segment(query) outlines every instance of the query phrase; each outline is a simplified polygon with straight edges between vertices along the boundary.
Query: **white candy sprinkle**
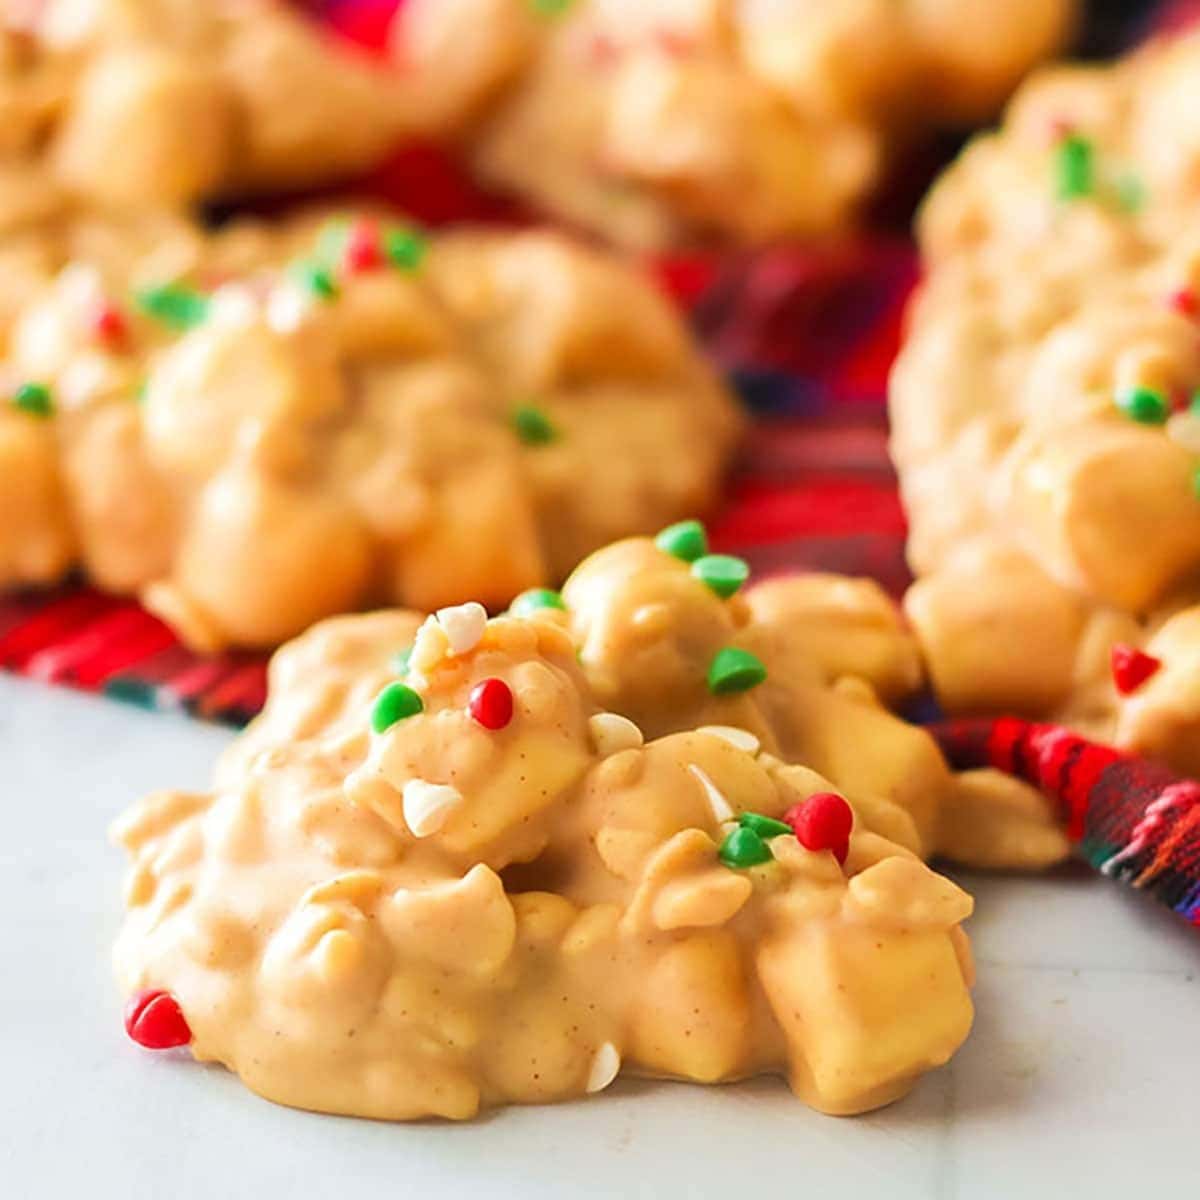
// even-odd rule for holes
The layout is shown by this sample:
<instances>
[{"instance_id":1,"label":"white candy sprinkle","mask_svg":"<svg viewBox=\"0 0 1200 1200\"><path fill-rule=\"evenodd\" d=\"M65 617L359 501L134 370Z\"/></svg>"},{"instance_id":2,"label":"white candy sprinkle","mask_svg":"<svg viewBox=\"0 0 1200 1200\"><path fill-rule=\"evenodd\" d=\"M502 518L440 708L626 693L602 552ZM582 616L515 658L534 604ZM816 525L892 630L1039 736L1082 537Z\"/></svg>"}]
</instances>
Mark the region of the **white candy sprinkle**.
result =
<instances>
[{"instance_id":1,"label":"white candy sprinkle","mask_svg":"<svg viewBox=\"0 0 1200 1200\"><path fill-rule=\"evenodd\" d=\"M687 770L701 783L714 817L718 824L732 820L735 815L733 810L726 799L703 769L694 764L689 764Z\"/></svg>"},{"instance_id":2,"label":"white candy sprinkle","mask_svg":"<svg viewBox=\"0 0 1200 1200\"><path fill-rule=\"evenodd\" d=\"M638 748L644 744L644 735L638 726L632 721L618 714L604 711L589 718L589 731L596 750L600 755L606 757L627 749Z\"/></svg>"},{"instance_id":3,"label":"white candy sprinkle","mask_svg":"<svg viewBox=\"0 0 1200 1200\"><path fill-rule=\"evenodd\" d=\"M612 1042L605 1042L595 1053L586 1084L586 1093L592 1094L602 1091L610 1085L617 1076L621 1065L620 1054Z\"/></svg>"},{"instance_id":4,"label":"white candy sprinkle","mask_svg":"<svg viewBox=\"0 0 1200 1200\"><path fill-rule=\"evenodd\" d=\"M1167 422L1166 430L1169 437L1180 446L1192 453L1200 453L1200 417L1187 411L1173 415Z\"/></svg>"},{"instance_id":5,"label":"white candy sprinkle","mask_svg":"<svg viewBox=\"0 0 1200 1200\"><path fill-rule=\"evenodd\" d=\"M102 278L97 268L80 263L72 263L62 269L57 278L57 287L67 303L80 310L84 310L93 306L103 300L104 290Z\"/></svg>"},{"instance_id":6,"label":"white candy sprinkle","mask_svg":"<svg viewBox=\"0 0 1200 1200\"><path fill-rule=\"evenodd\" d=\"M749 731L735 727L720 725L709 725L698 728L697 732L708 734L720 738L737 748L751 754L758 754L761 745L760 739Z\"/></svg>"},{"instance_id":7,"label":"white candy sprinkle","mask_svg":"<svg viewBox=\"0 0 1200 1200\"><path fill-rule=\"evenodd\" d=\"M253 324L260 316L259 304L253 292L243 284L225 284L218 288L211 296L208 312L209 320L223 327L230 328L246 327Z\"/></svg>"},{"instance_id":8,"label":"white candy sprinkle","mask_svg":"<svg viewBox=\"0 0 1200 1200\"><path fill-rule=\"evenodd\" d=\"M483 636L487 623L487 613L483 606L476 602L469 602L464 604L437 610L436 615L437 621L447 636L452 654L459 655L469 652L477 645Z\"/></svg>"},{"instance_id":9,"label":"white candy sprinkle","mask_svg":"<svg viewBox=\"0 0 1200 1200\"><path fill-rule=\"evenodd\" d=\"M452 809L461 804L463 797L458 790L448 785L435 784L415 778L404 785L402 806L405 821L414 836L421 838L437 832L444 824Z\"/></svg>"},{"instance_id":10,"label":"white candy sprinkle","mask_svg":"<svg viewBox=\"0 0 1200 1200\"><path fill-rule=\"evenodd\" d=\"M267 324L276 332L282 334L290 334L295 332L303 325L314 305L310 297L295 287L286 284L275 287L270 293L267 299L265 309Z\"/></svg>"}]
</instances>

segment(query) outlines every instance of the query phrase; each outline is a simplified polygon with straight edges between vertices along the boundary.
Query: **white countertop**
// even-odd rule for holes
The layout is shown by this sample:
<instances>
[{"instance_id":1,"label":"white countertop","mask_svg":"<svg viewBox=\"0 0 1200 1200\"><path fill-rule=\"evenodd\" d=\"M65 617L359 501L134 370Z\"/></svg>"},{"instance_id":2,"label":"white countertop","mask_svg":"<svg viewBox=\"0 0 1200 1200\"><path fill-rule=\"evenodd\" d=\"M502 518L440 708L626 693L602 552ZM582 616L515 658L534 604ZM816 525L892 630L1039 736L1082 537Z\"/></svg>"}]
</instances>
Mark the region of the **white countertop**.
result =
<instances>
[{"instance_id":1,"label":"white countertop","mask_svg":"<svg viewBox=\"0 0 1200 1200\"><path fill-rule=\"evenodd\" d=\"M906 1101L862 1119L823 1118L794 1101L778 1079L714 1089L624 1080L589 1102L505 1111L464 1126L430 1123L402 1126L320 1117L279 1108L254 1097L221 1069L197 1066L181 1053L156 1057L132 1047L122 1032L121 1005L108 969L108 947L118 921L122 858L105 841L105 827L129 799L160 786L203 786L225 731L0 676L0 773L7 824L0 845L0 911L6 923L0 991L0 1196L142 1200L342 1197L522 1197L841 1197L1026 1200L1200 1194L1200 932L1079 867L1043 879L961 876L979 903L970 927L980 967L975 1031L949 1067L928 1077Z\"/></svg>"}]
</instances>

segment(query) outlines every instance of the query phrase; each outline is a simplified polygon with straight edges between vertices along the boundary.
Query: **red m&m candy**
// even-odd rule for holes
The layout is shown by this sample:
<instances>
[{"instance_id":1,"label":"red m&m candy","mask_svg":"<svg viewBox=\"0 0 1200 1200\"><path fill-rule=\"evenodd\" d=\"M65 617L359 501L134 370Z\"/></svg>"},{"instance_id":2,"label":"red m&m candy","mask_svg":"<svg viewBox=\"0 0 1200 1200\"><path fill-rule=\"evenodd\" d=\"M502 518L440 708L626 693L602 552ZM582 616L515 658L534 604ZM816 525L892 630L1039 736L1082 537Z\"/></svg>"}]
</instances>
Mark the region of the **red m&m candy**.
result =
<instances>
[{"instance_id":1,"label":"red m&m candy","mask_svg":"<svg viewBox=\"0 0 1200 1200\"><path fill-rule=\"evenodd\" d=\"M160 988L137 993L129 999L125 1012L125 1028L128 1036L138 1044L149 1049L166 1049L190 1044L192 1033L178 1003L170 993Z\"/></svg>"},{"instance_id":2,"label":"red m&m candy","mask_svg":"<svg viewBox=\"0 0 1200 1200\"><path fill-rule=\"evenodd\" d=\"M835 793L816 793L804 801L790 807L784 815L784 820L792 829L801 845L811 851L831 850L840 864L844 864L849 848L849 839L853 823L853 812L845 799Z\"/></svg>"},{"instance_id":3,"label":"red m&m candy","mask_svg":"<svg viewBox=\"0 0 1200 1200\"><path fill-rule=\"evenodd\" d=\"M508 725L512 719L514 707L512 691L503 680L496 678L488 678L479 683L470 694L468 709L472 718L483 727L490 730L498 730Z\"/></svg>"}]
</instances>

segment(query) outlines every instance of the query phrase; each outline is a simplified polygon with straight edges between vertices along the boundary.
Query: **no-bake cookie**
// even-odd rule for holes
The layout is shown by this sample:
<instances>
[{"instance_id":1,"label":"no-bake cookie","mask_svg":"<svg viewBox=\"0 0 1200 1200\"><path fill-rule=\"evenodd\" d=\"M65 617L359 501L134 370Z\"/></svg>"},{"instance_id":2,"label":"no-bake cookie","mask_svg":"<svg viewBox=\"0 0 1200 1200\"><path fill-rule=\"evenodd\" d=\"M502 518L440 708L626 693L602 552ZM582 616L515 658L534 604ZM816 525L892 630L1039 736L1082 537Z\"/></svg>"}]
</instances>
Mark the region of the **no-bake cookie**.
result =
<instances>
[{"instance_id":1,"label":"no-bake cookie","mask_svg":"<svg viewBox=\"0 0 1200 1200\"><path fill-rule=\"evenodd\" d=\"M709 235L743 242L829 232L845 224L875 185L899 145L936 125L979 120L993 113L1026 69L1064 42L1076 6L1068 0L904 0L671 0L575 0L571 3L539 3L534 0L406 0L395 22L392 42L413 124L440 137L457 137L483 180L516 191L546 210L631 245L662 246Z\"/></svg>"},{"instance_id":2,"label":"no-bake cookie","mask_svg":"<svg viewBox=\"0 0 1200 1200\"><path fill-rule=\"evenodd\" d=\"M386 1118L471 1117L481 1106L554 1100L601 1091L621 1071L710 1082L780 1071L805 1101L827 1112L854 1113L891 1101L956 1050L971 1025L968 896L920 862L944 834L956 789L999 792L1025 847L1011 861L1031 861L1057 834L1028 788L981 771L954 778L926 734L885 712L876 691L910 687L916 667L912 638L872 585L825 578L773 581L742 591L744 564L707 552L701 527L688 522L650 540L625 541L593 555L558 592L532 590L491 621L477 603L445 608L432 616L390 611L327 620L275 655L267 709L222 759L211 793L158 793L129 810L113 831L133 857L116 960L132 1037L151 1048L189 1043L197 1058L222 1062L268 1098L308 1108Z\"/></svg>"},{"instance_id":3,"label":"no-bake cookie","mask_svg":"<svg viewBox=\"0 0 1200 1200\"><path fill-rule=\"evenodd\" d=\"M908 340L892 377L893 448L911 521L910 559L919 578L906 600L942 703L953 712L1008 710L1065 720L1131 750L1163 756L1185 771L1200 771L1200 615L1200 267L1200 244L1191 215L1200 196L1200 118L1194 103L1200 36L1156 42L1116 66L1049 69L1017 94L1003 129L971 145L927 200L919 232L931 271L911 314Z\"/></svg>"},{"instance_id":4,"label":"no-bake cookie","mask_svg":"<svg viewBox=\"0 0 1200 1200\"><path fill-rule=\"evenodd\" d=\"M38 164L58 184L95 202L126 207L179 204L233 192L304 186L363 170L381 158L405 128L404 107L392 70L332 40L281 0L1 0L0 5L0 164Z\"/></svg>"},{"instance_id":5,"label":"no-bake cookie","mask_svg":"<svg viewBox=\"0 0 1200 1200\"><path fill-rule=\"evenodd\" d=\"M584 553L612 539L709 507L741 423L735 403L700 357L669 301L620 261L552 233L455 232L431 238L381 214L357 213L271 225L242 224L214 236L161 243L130 279L97 260L72 262L20 309L0 371L0 587L48 584L78 564L105 589L138 595L197 648L275 645L322 617L377 602L431 608L472 597L494 607L533 585L558 581Z\"/></svg>"}]
</instances>

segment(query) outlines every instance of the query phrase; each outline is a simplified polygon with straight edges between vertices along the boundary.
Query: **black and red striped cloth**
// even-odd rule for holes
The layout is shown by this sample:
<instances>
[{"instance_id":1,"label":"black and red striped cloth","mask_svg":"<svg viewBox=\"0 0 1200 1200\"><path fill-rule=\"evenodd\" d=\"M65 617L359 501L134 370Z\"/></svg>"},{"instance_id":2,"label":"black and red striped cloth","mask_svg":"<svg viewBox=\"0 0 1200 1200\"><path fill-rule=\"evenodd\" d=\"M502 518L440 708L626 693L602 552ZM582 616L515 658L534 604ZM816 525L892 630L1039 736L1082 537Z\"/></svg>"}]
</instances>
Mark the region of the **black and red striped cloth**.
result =
<instances>
[{"instance_id":1,"label":"black and red striped cloth","mask_svg":"<svg viewBox=\"0 0 1200 1200\"><path fill-rule=\"evenodd\" d=\"M903 553L905 524L886 450L886 375L898 344L904 307L919 274L914 248L903 231L921 179L936 163L916 164L917 178L897 182L894 204L876 231L830 245L777 247L750 254L686 256L647 264L690 315L704 343L756 418L723 507L709 525L714 546L744 556L759 575L785 570L826 570L873 576L898 593L908 580ZM133 602L73 584L50 593L0 597L0 668L161 709L239 725L258 711L266 697L264 656L241 653L201 659L182 648L168 628ZM1076 817L1082 854L1096 866L1151 892L1195 924L1200 920L1200 790L1171 790L1158 766L1125 762L1094 795L1091 818ZM522 220L514 205L477 191L453 161L435 147L407 145L356 190L393 201L432 226L461 219ZM1200 0L1158 6L1119 0L1093 0L1083 42L1087 50L1110 54L1156 24L1173 26L1200 15ZM379 47L398 0L315 0L310 5L342 35L367 46ZM938 726L949 752L962 754L962 726ZM992 743L972 726L975 750ZM1013 736L1011 723L994 736Z\"/></svg>"}]
</instances>

